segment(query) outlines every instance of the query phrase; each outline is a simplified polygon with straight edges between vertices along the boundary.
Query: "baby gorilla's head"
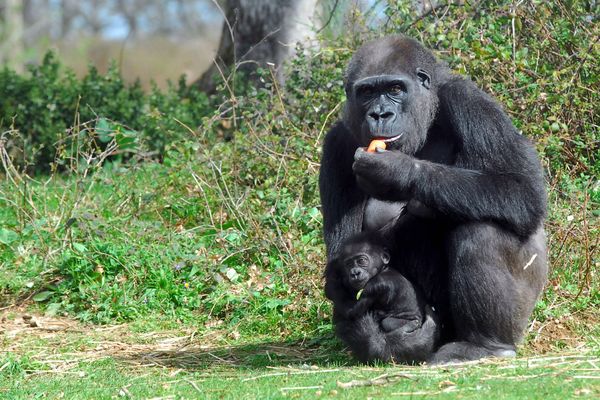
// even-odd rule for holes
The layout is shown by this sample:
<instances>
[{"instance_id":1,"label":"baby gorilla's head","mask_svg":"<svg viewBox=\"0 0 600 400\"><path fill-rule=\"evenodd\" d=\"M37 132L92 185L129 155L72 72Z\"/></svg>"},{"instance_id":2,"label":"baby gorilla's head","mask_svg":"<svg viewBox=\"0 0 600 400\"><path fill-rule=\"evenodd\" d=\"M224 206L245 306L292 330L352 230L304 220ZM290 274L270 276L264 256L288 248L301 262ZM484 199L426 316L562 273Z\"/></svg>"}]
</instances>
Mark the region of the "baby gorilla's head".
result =
<instances>
[{"instance_id":1,"label":"baby gorilla's head","mask_svg":"<svg viewBox=\"0 0 600 400\"><path fill-rule=\"evenodd\" d=\"M357 290L364 288L368 281L382 271L388 264L390 260L389 252L372 237L372 235L361 234L348 240L344 245L339 258L341 262L344 284L348 287Z\"/></svg>"}]
</instances>

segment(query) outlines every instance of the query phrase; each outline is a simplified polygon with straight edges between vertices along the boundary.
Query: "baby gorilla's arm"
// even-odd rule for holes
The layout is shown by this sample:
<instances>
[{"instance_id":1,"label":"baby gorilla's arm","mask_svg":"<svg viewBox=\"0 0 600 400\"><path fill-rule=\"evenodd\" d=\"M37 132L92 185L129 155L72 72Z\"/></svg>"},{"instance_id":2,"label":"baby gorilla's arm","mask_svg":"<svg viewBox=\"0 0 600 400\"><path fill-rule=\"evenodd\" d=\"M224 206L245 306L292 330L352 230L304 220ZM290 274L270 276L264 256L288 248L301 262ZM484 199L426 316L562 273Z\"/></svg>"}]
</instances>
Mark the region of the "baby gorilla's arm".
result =
<instances>
[{"instance_id":1,"label":"baby gorilla's arm","mask_svg":"<svg viewBox=\"0 0 600 400\"><path fill-rule=\"evenodd\" d=\"M363 315L374 308L375 305L381 303L381 301L389 296L389 291L392 289L387 281L379 274L369 280L363 289L359 296L356 303L349 309L347 314L349 319L355 319Z\"/></svg>"},{"instance_id":2,"label":"baby gorilla's arm","mask_svg":"<svg viewBox=\"0 0 600 400\"><path fill-rule=\"evenodd\" d=\"M355 319L363 315L373 307L375 301L375 297L370 293L366 293L366 287L365 289L356 303L348 309L347 316L350 319Z\"/></svg>"}]
</instances>

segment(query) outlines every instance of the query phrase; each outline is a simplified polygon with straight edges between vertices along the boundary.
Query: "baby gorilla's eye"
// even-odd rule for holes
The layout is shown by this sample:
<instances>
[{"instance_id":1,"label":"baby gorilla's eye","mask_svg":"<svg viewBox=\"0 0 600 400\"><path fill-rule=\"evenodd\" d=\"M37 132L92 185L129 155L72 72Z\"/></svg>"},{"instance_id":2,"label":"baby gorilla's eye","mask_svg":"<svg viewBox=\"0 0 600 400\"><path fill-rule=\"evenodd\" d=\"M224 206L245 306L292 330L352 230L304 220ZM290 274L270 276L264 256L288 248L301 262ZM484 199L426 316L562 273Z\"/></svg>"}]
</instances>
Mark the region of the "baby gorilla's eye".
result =
<instances>
[{"instance_id":1,"label":"baby gorilla's eye","mask_svg":"<svg viewBox=\"0 0 600 400\"><path fill-rule=\"evenodd\" d=\"M358 258L357 263L359 266L364 267L368 266L369 264L369 260L366 256L362 256Z\"/></svg>"}]
</instances>

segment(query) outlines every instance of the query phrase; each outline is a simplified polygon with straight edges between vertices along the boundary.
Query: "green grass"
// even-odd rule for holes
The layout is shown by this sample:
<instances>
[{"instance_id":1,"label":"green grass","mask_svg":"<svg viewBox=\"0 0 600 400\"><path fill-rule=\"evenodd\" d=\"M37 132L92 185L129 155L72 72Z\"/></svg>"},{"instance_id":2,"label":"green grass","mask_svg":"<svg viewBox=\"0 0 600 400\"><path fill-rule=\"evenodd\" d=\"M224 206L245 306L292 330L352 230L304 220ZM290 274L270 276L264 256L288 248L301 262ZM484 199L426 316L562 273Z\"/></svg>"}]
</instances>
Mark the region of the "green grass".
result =
<instances>
[{"instance_id":1,"label":"green grass","mask_svg":"<svg viewBox=\"0 0 600 400\"><path fill-rule=\"evenodd\" d=\"M338 398L342 399L406 397L421 398L464 398L479 399L483 398L506 399L562 399L576 397L594 397L600 395L599 375L581 375L576 367L585 366L586 360L571 360L569 367L555 368L542 366L529 367L525 363L482 366L476 368L462 367L443 369L411 368L371 368L367 369L329 366L315 366L311 367L295 366L269 369L227 370L196 372L184 370L172 376L174 371L152 368L140 373L139 369L123 367L111 359L88 363L80 363L71 374L37 375L26 378L18 378L8 382L0 377L0 385L7 385L8 389L0 394L0 398L12 399L33 398L67 398L71 399L150 398L256 399L289 398L307 399L322 398ZM382 382L387 376L388 382L370 386L355 386L344 388L340 386L356 380L360 384L378 377Z\"/></svg>"},{"instance_id":2,"label":"green grass","mask_svg":"<svg viewBox=\"0 0 600 400\"><path fill-rule=\"evenodd\" d=\"M77 173L28 182L29 200L20 206L3 208L1 213L18 237L4 248L0 284L6 309L0 317L0 398L225 398L353 398L410 397L475 398L565 398L575 396L595 396L600 393L598 287L592 286L576 299L581 274L555 270L553 281L538 304L525 345L520 348L520 359L441 368L390 366L370 367L356 364L332 334L329 303L323 298L321 277L323 250L319 241L320 219L314 212L314 198L303 199L297 195L316 183L314 175L300 181L292 174L275 176L275 186L267 175L250 192L238 184L252 168L260 168L265 152L239 152L246 143L243 138L233 144L216 145L210 155L218 154L228 169L237 163L238 173L220 175L207 165L208 155L192 161L176 157L163 164L148 163L113 169L99 169L84 179ZM365 381L386 374L392 378L372 386L339 387L338 382ZM40 322L33 328L21 321L24 313L32 313ZM19 190L3 191L4 200L19 201ZM585 261L573 248L569 249L569 260ZM37 213L48 221L36 223L27 218ZM285 161L288 168L302 161ZM63 227L72 217L75 221L69 228ZM241 192L246 196L243 202L236 201Z\"/></svg>"},{"instance_id":3,"label":"green grass","mask_svg":"<svg viewBox=\"0 0 600 400\"><path fill-rule=\"evenodd\" d=\"M516 360L490 360L479 363L436 367L416 366L367 366L355 364L331 337L316 341L252 341L245 339L232 342L223 337L216 340L221 344L208 343L209 337L197 336L191 328L140 333L138 328L130 326L98 327L72 324L55 333L27 328L13 320L10 330L16 336L0 359L0 398L13 399L46 398L93 399L126 398L205 398L209 399L296 398L381 398L396 397L439 398L561 399L573 397L594 397L600 395L600 352L592 351L531 357L522 356ZM40 318L40 327L51 327L52 320ZM156 326L153 320L146 327Z\"/></svg>"}]
</instances>

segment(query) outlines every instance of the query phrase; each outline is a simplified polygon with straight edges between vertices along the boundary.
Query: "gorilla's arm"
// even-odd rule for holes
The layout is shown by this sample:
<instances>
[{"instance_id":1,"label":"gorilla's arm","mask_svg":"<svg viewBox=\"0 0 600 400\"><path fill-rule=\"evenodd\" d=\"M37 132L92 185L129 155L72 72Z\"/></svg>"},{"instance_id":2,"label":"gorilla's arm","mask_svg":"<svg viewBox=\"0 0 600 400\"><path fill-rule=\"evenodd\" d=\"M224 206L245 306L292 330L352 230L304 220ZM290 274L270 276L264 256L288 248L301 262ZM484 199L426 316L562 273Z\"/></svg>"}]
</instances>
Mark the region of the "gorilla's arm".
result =
<instances>
[{"instance_id":1,"label":"gorilla's arm","mask_svg":"<svg viewBox=\"0 0 600 400\"><path fill-rule=\"evenodd\" d=\"M356 152L353 168L361 188L375 196L390 200L404 200L414 198L443 214L462 221L493 221L525 237L535 231L545 215L546 201L540 164L534 149L527 139L518 134L509 119L498 104L472 83L461 78L454 78L440 89L440 126L450 126L449 132L443 134L453 135L457 149L455 165L451 166L418 159L398 152L367 153L360 148Z\"/></svg>"},{"instance_id":2,"label":"gorilla's arm","mask_svg":"<svg viewBox=\"0 0 600 400\"><path fill-rule=\"evenodd\" d=\"M394 306L393 301L397 299L397 295L399 288L398 281L391 278L385 273L381 273L371 279L364 288L359 298L348 311L348 317L352 319L363 315L368 311L372 309L377 305L380 308L389 308Z\"/></svg>"},{"instance_id":3,"label":"gorilla's arm","mask_svg":"<svg viewBox=\"0 0 600 400\"><path fill-rule=\"evenodd\" d=\"M321 162L319 181L324 228L324 237L327 250L327 259L331 260L336 257L343 241L348 237L362 230L362 220L365 196L358 188L351 168L353 161L354 152L358 145L352 137L351 133L340 123L331 129L325 137Z\"/></svg>"}]
</instances>

